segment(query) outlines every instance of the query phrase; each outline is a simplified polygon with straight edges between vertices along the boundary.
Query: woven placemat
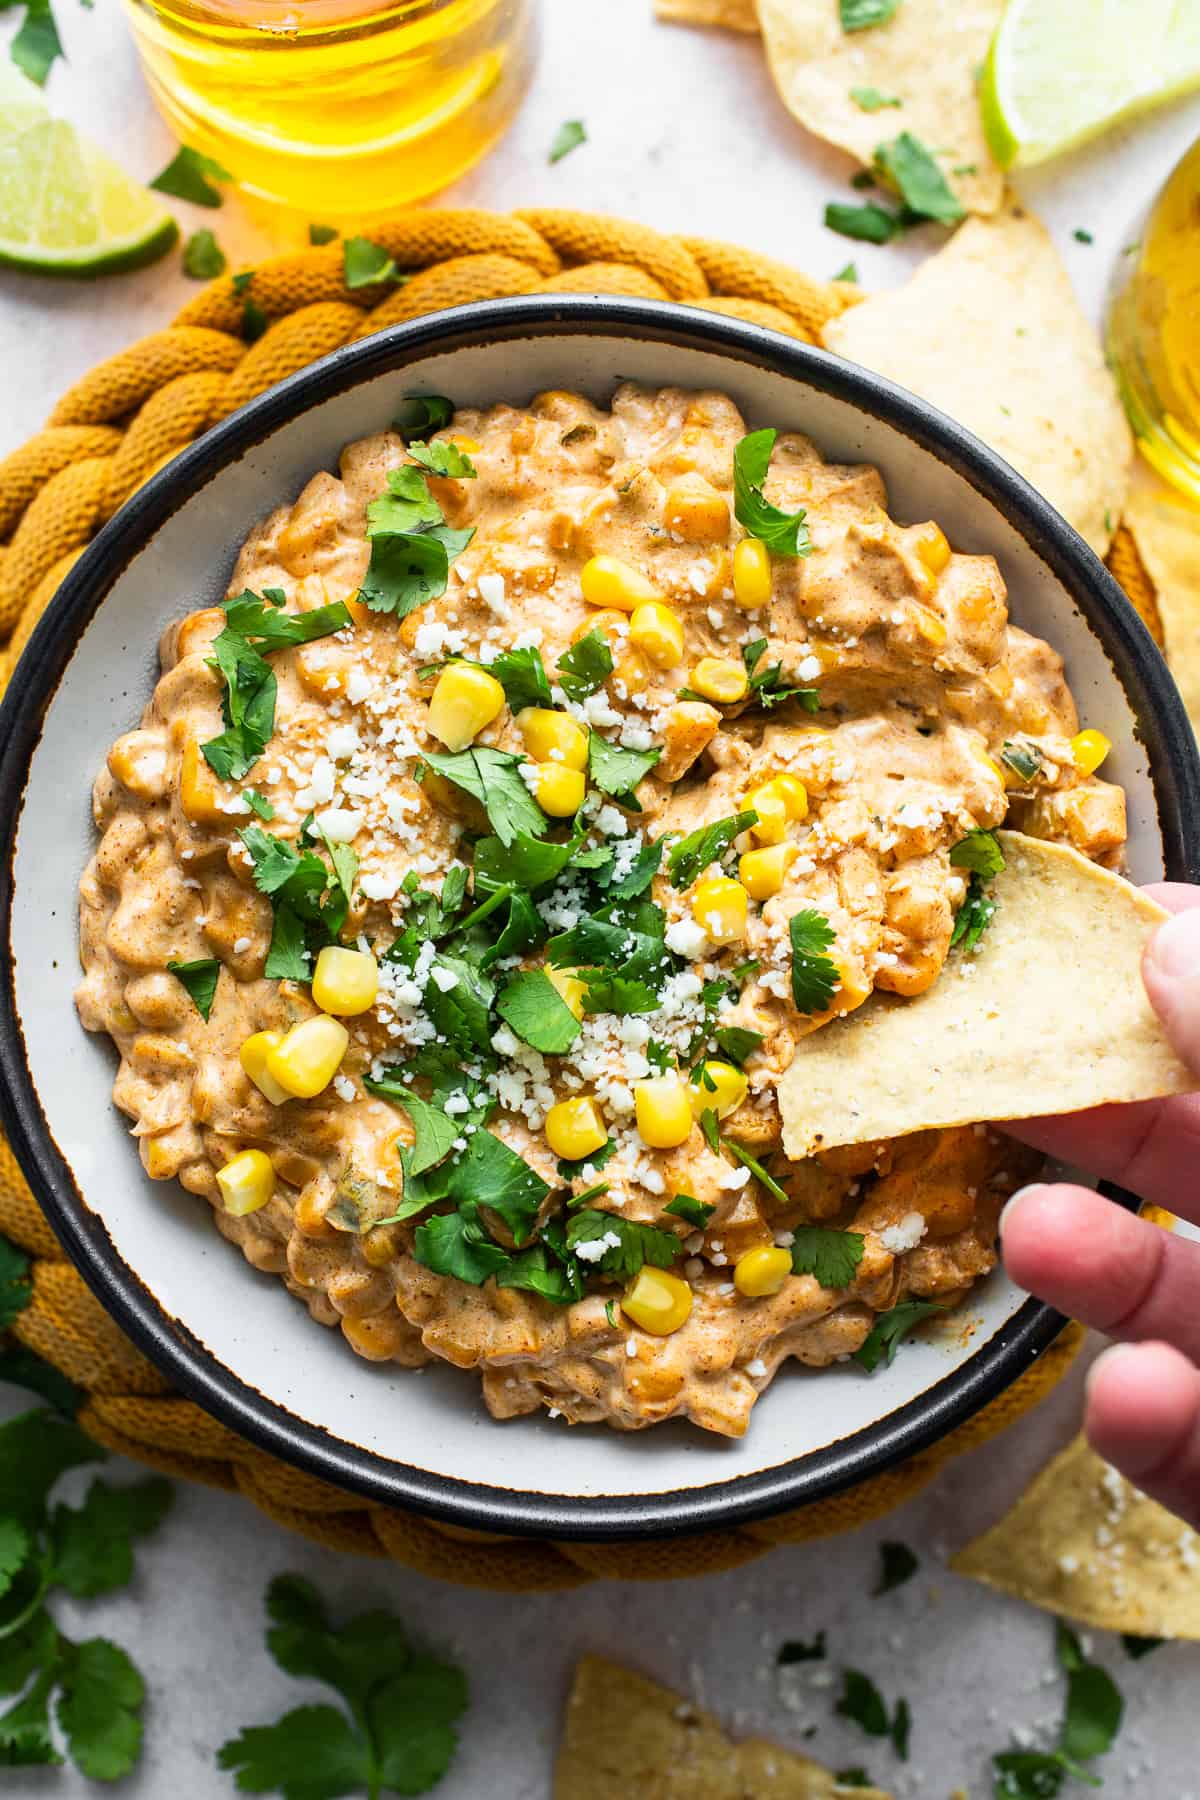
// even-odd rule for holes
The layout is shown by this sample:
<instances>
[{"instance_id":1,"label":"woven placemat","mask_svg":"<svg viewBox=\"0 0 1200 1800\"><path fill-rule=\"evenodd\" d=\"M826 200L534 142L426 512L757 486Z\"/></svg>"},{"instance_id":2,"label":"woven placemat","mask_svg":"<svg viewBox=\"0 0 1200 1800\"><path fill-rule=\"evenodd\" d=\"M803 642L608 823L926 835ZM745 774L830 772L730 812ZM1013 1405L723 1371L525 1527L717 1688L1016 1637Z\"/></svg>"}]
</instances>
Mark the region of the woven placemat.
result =
<instances>
[{"instance_id":1,"label":"woven placemat","mask_svg":"<svg viewBox=\"0 0 1200 1800\"><path fill-rule=\"evenodd\" d=\"M4 681L66 572L94 534L151 474L217 421L310 361L391 324L468 301L533 293L592 292L694 304L817 343L824 323L863 297L853 284L823 282L736 245L661 234L636 223L574 211L537 209L508 215L469 210L412 211L373 234L410 278L404 285L346 290L340 244L268 260L254 270L250 293L269 326L254 343L245 338L245 294L226 277L199 292L170 326L105 361L65 393L42 430L0 464L0 674ZM837 1496L759 1524L672 1540L606 1545L490 1538L364 1502L264 1454L178 1394L116 1327L63 1254L6 1145L0 1139L0 1229L33 1256L33 1299L16 1323L16 1336L88 1392L80 1421L103 1445L170 1474L242 1492L274 1521L332 1548L388 1557L428 1574L470 1585L513 1590L559 1589L596 1578L659 1579L705 1574L738 1566L777 1546L844 1532L882 1516L923 1488L948 1460L989 1440L1039 1402L1061 1380L1083 1337L1073 1326L1018 1382L951 1435L922 1454ZM1153 591L1128 529L1119 528L1108 564L1161 642Z\"/></svg>"}]
</instances>

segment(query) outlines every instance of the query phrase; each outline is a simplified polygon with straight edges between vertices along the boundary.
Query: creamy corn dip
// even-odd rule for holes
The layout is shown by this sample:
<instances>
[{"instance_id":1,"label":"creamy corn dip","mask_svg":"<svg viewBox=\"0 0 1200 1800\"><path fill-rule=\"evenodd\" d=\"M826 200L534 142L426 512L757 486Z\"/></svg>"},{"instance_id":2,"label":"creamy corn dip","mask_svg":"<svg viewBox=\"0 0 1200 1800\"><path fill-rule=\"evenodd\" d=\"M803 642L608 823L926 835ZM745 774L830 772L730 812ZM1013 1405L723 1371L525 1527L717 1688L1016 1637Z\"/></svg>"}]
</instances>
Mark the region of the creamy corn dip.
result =
<instances>
[{"instance_id":1,"label":"creamy corn dip","mask_svg":"<svg viewBox=\"0 0 1200 1800\"><path fill-rule=\"evenodd\" d=\"M936 523L895 524L876 469L831 464L801 435L751 434L726 396L623 386L607 411L564 391L484 412L412 400L396 429L355 443L250 534L223 605L189 613L164 633L159 684L139 726L117 741L94 788L99 845L81 883L81 1020L117 1043L116 1104L131 1117L145 1170L208 1199L221 1232L369 1360L476 1367L496 1418L534 1412L637 1429L676 1416L735 1437L782 1363L879 1362L926 1312L955 1306L994 1265L998 1210L1029 1169L1027 1153L980 1125L786 1161L774 1089L800 1038L882 990L920 994L987 929L995 827L1003 822L1115 864L1125 840L1124 794L1095 775L1106 741L1080 724L1056 653L1011 623L994 559L954 552Z\"/></svg>"}]
</instances>

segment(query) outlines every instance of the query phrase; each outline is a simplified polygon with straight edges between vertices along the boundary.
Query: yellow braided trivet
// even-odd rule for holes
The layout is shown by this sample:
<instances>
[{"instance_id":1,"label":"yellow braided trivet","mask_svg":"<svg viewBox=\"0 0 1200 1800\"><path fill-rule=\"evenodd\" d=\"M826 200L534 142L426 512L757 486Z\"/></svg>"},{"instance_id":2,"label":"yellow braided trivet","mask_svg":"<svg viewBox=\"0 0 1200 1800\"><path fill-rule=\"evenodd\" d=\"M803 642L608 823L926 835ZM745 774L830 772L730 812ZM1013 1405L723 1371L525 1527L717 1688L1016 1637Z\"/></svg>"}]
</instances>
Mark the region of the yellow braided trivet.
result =
<instances>
[{"instance_id":1,"label":"yellow braided trivet","mask_svg":"<svg viewBox=\"0 0 1200 1800\"><path fill-rule=\"evenodd\" d=\"M412 211L374 233L399 267L418 271L402 288L345 290L340 244L266 261L255 269L251 294L271 324L253 345L242 338L244 300L224 278L200 292L170 326L104 362L64 395L45 429L0 464L0 676L4 680L66 572L92 536L149 475L210 426L279 380L341 345L403 320L468 301L541 292L589 291L686 302L817 342L824 323L862 296L850 283L823 283L736 245L663 235L635 223L578 212L535 209L508 216L468 210ZM0 1229L33 1255L33 1298L15 1326L19 1338L89 1393L81 1422L104 1445L172 1474L243 1492L277 1522L331 1547L393 1558L424 1573L472 1585L529 1590L571 1586L597 1577L655 1579L711 1573L749 1561L776 1545L842 1533L883 1515L920 1490L951 1457L986 1442L1037 1403L1062 1378L1083 1337L1073 1326L1017 1383L950 1436L919 1456L834 1498L766 1522L721 1533L611 1546L487 1538L365 1503L266 1455L180 1397L124 1337L64 1257L5 1144L0 1139ZM1154 594L1128 530L1121 527L1108 562L1144 618L1156 625Z\"/></svg>"}]
</instances>

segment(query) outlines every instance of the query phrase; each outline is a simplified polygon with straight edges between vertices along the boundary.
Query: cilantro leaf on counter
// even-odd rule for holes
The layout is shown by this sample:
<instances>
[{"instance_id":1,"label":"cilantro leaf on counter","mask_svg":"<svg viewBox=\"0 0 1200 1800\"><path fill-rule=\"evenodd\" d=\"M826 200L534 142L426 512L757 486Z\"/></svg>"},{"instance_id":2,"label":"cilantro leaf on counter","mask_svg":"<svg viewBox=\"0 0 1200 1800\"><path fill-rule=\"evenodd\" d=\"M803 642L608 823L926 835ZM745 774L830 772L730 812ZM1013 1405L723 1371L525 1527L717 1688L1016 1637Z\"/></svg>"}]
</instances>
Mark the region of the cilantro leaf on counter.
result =
<instances>
[{"instance_id":1,"label":"cilantro leaf on counter","mask_svg":"<svg viewBox=\"0 0 1200 1800\"><path fill-rule=\"evenodd\" d=\"M561 1055L571 1048L580 1034L580 1023L542 968L535 968L518 973L507 982L496 1001L496 1010L517 1037L544 1055Z\"/></svg>"},{"instance_id":2,"label":"cilantro leaf on counter","mask_svg":"<svg viewBox=\"0 0 1200 1800\"><path fill-rule=\"evenodd\" d=\"M855 1360L871 1374L882 1361L885 1366L890 1366L904 1337L920 1321L946 1309L937 1303L923 1300L907 1300L878 1315L870 1331L860 1347L853 1354Z\"/></svg>"},{"instance_id":3,"label":"cilantro leaf on counter","mask_svg":"<svg viewBox=\"0 0 1200 1800\"><path fill-rule=\"evenodd\" d=\"M234 179L233 175L214 159L188 146L182 146L174 157L159 174L146 185L167 195L210 208L221 207L224 197L212 183L216 181L228 182Z\"/></svg>"},{"instance_id":4,"label":"cilantro leaf on counter","mask_svg":"<svg viewBox=\"0 0 1200 1800\"><path fill-rule=\"evenodd\" d=\"M825 206L824 223L827 228L852 240L882 245L889 243L907 229L906 220L899 214L872 201L861 204L830 202Z\"/></svg>"},{"instance_id":5,"label":"cilantro leaf on counter","mask_svg":"<svg viewBox=\"0 0 1200 1800\"><path fill-rule=\"evenodd\" d=\"M578 119L573 119L562 122L555 134L548 155L548 162L552 164L556 163L587 141L587 133L583 121Z\"/></svg>"},{"instance_id":6,"label":"cilantro leaf on counter","mask_svg":"<svg viewBox=\"0 0 1200 1800\"><path fill-rule=\"evenodd\" d=\"M842 1694L835 1707L836 1712L858 1724L868 1735L884 1737L890 1735L890 1718L887 1706L880 1692L871 1679L864 1672L851 1668L844 1668L842 1672L843 1682Z\"/></svg>"},{"instance_id":7,"label":"cilantro leaf on counter","mask_svg":"<svg viewBox=\"0 0 1200 1800\"><path fill-rule=\"evenodd\" d=\"M721 857L739 835L757 822L758 816L751 808L699 827L673 845L668 854L668 871L671 882L677 889L687 889L715 861Z\"/></svg>"},{"instance_id":8,"label":"cilantro leaf on counter","mask_svg":"<svg viewBox=\"0 0 1200 1800\"><path fill-rule=\"evenodd\" d=\"M758 667L767 646L767 638L759 638L745 645L742 652L743 660L749 679L750 700L768 710L788 699L798 699L802 710L812 713L818 712L820 705L819 692L816 688L788 686L782 678L782 663L777 663L764 669Z\"/></svg>"},{"instance_id":9,"label":"cilantro leaf on counter","mask_svg":"<svg viewBox=\"0 0 1200 1800\"><path fill-rule=\"evenodd\" d=\"M32 1286L29 1276L29 1258L5 1238L0 1237L0 1330L7 1329L27 1306L32 1294Z\"/></svg>"},{"instance_id":10,"label":"cilantro leaf on counter","mask_svg":"<svg viewBox=\"0 0 1200 1800\"><path fill-rule=\"evenodd\" d=\"M203 1019L208 1022L216 993L221 965L217 958L204 958L188 962L168 961L166 967L180 981Z\"/></svg>"},{"instance_id":11,"label":"cilantro leaf on counter","mask_svg":"<svg viewBox=\"0 0 1200 1800\"><path fill-rule=\"evenodd\" d=\"M766 499L763 490L771 456L778 434L774 428L768 428L744 436L735 448L733 457L735 516L750 535L762 541L772 554L789 557L806 556L812 553L803 507L789 515Z\"/></svg>"},{"instance_id":12,"label":"cilantro leaf on counter","mask_svg":"<svg viewBox=\"0 0 1200 1800\"><path fill-rule=\"evenodd\" d=\"M832 1290L842 1290L852 1283L864 1251L865 1239L861 1233L811 1225L800 1225L795 1228L792 1249L792 1264L794 1273L812 1275L822 1287Z\"/></svg>"},{"instance_id":13,"label":"cilantro leaf on counter","mask_svg":"<svg viewBox=\"0 0 1200 1800\"><path fill-rule=\"evenodd\" d=\"M672 1232L628 1220L616 1214L586 1208L573 1215L567 1228L566 1240L568 1251L578 1252L580 1246L593 1244L611 1234L619 1238L619 1245L606 1247L599 1258L583 1259L590 1270L622 1280L632 1279L644 1264L667 1269L683 1252L682 1240Z\"/></svg>"},{"instance_id":14,"label":"cilantro leaf on counter","mask_svg":"<svg viewBox=\"0 0 1200 1800\"><path fill-rule=\"evenodd\" d=\"M59 1412L73 1418L82 1403L83 1393L53 1366L20 1344L0 1349L0 1383L20 1387L47 1401ZM0 1319L7 1297L0 1291Z\"/></svg>"},{"instance_id":15,"label":"cilantro leaf on counter","mask_svg":"<svg viewBox=\"0 0 1200 1800\"><path fill-rule=\"evenodd\" d=\"M1088 1660L1074 1631L1061 1619L1055 1622L1055 1654L1067 1677L1066 1701L1058 1748L1047 1752L1020 1750L1003 1752L992 1756L995 1800L1054 1800L1068 1776L1097 1787L1102 1783L1081 1765L1109 1752L1121 1728L1124 1706L1122 1696L1106 1670Z\"/></svg>"},{"instance_id":16,"label":"cilantro leaf on counter","mask_svg":"<svg viewBox=\"0 0 1200 1800\"><path fill-rule=\"evenodd\" d=\"M678 1193L664 1208L665 1212L682 1218L696 1229L704 1230L715 1209L714 1205L702 1202L690 1194Z\"/></svg>"},{"instance_id":17,"label":"cilantro leaf on counter","mask_svg":"<svg viewBox=\"0 0 1200 1800\"><path fill-rule=\"evenodd\" d=\"M133 1575L133 1541L158 1529L173 1499L170 1483L161 1476L153 1476L127 1486L114 1487L96 1479L79 1507L57 1506L50 1522L50 1538L56 1581L77 1598L92 1598L127 1584Z\"/></svg>"},{"instance_id":18,"label":"cilantro leaf on counter","mask_svg":"<svg viewBox=\"0 0 1200 1800\"><path fill-rule=\"evenodd\" d=\"M482 804L499 843L508 848L521 834L537 839L547 829L547 820L519 772L523 758L513 753L481 746L454 753L426 753L423 763Z\"/></svg>"},{"instance_id":19,"label":"cilantro leaf on counter","mask_svg":"<svg viewBox=\"0 0 1200 1800\"><path fill-rule=\"evenodd\" d=\"M1040 746L1035 743L1004 740L1000 754L1000 761L1024 783L1029 784L1035 781L1043 766L1045 758Z\"/></svg>"},{"instance_id":20,"label":"cilantro leaf on counter","mask_svg":"<svg viewBox=\"0 0 1200 1800\"><path fill-rule=\"evenodd\" d=\"M207 281L218 278L227 268L227 259L210 229L201 229L190 236L185 244L182 255L183 272L191 279Z\"/></svg>"},{"instance_id":21,"label":"cilantro leaf on counter","mask_svg":"<svg viewBox=\"0 0 1200 1800\"><path fill-rule=\"evenodd\" d=\"M221 603L227 622L214 641L209 662L224 678L222 708L226 731L201 745L202 754L221 780L242 780L266 748L274 730L277 681L265 654L279 649L306 644L352 625L348 610L341 601L306 613L289 614L265 597L248 590Z\"/></svg>"},{"instance_id":22,"label":"cilantro leaf on counter","mask_svg":"<svg viewBox=\"0 0 1200 1800\"><path fill-rule=\"evenodd\" d=\"M990 879L1002 872L1006 866L1003 852L994 831L981 828L974 828L951 848L948 859L952 865Z\"/></svg>"},{"instance_id":23,"label":"cilantro leaf on counter","mask_svg":"<svg viewBox=\"0 0 1200 1800\"><path fill-rule=\"evenodd\" d=\"M1162 1646L1168 1640L1162 1637L1146 1636L1128 1633L1121 1633L1121 1642L1127 1656L1132 1660L1140 1660ZM0 1367L0 1376L3 1372Z\"/></svg>"},{"instance_id":24,"label":"cilantro leaf on counter","mask_svg":"<svg viewBox=\"0 0 1200 1800\"><path fill-rule=\"evenodd\" d=\"M407 447L411 457L434 475L458 479L475 479L477 471L469 456L451 440L411 441Z\"/></svg>"},{"instance_id":25,"label":"cilantro leaf on counter","mask_svg":"<svg viewBox=\"0 0 1200 1800\"><path fill-rule=\"evenodd\" d=\"M838 281L846 281L857 284L860 280L856 264L852 261L845 264L831 279Z\"/></svg>"},{"instance_id":26,"label":"cilantro leaf on counter","mask_svg":"<svg viewBox=\"0 0 1200 1800\"><path fill-rule=\"evenodd\" d=\"M236 1773L238 1790L257 1793L280 1792L289 1800L332 1800L351 1793L416 1795L428 1792L445 1774L457 1749L457 1726L467 1706L467 1687L461 1669L414 1648L398 1619L381 1609L359 1614L339 1629L332 1625L318 1591L304 1577L277 1577L267 1591L267 1647L284 1672L301 1679L314 1679L335 1690L347 1708L314 1703L294 1709L272 1725L248 1727L219 1748L217 1767Z\"/></svg>"},{"instance_id":27,"label":"cilantro leaf on counter","mask_svg":"<svg viewBox=\"0 0 1200 1800\"><path fill-rule=\"evenodd\" d=\"M352 291L375 283L399 282L404 279L386 248L363 236L352 236L343 242L343 274L346 288Z\"/></svg>"},{"instance_id":28,"label":"cilantro leaf on counter","mask_svg":"<svg viewBox=\"0 0 1200 1800\"><path fill-rule=\"evenodd\" d=\"M569 700L578 704L601 688L613 670L614 664L610 647L598 628L594 628L578 640L571 648L559 658L557 674L558 683Z\"/></svg>"},{"instance_id":29,"label":"cilantro leaf on counter","mask_svg":"<svg viewBox=\"0 0 1200 1800\"><path fill-rule=\"evenodd\" d=\"M886 95L873 86L860 86L849 89L851 99L862 111L870 113L889 108L901 108L904 104L900 96Z\"/></svg>"},{"instance_id":30,"label":"cilantro leaf on counter","mask_svg":"<svg viewBox=\"0 0 1200 1800\"><path fill-rule=\"evenodd\" d=\"M618 800L620 804L632 810L641 811L634 792L639 783L657 765L663 750L657 746L647 750L628 749L610 742L597 731L591 731L588 741L588 771L592 784L602 792Z\"/></svg>"},{"instance_id":31,"label":"cilantro leaf on counter","mask_svg":"<svg viewBox=\"0 0 1200 1800\"><path fill-rule=\"evenodd\" d=\"M892 18L900 4L900 0L839 0L839 14L842 30L846 33L852 33L884 24Z\"/></svg>"},{"instance_id":32,"label":"cilantro leaf on counter","mask_svg":"<svg viewBox=\"0 0 1200 1800\"><path fill-rule=\"evenodd\" d=\"M815 909L804 908L794 913L789 921L789 933L792 952L792 993L797 1010L806 1014L822 1012L831 1004L840 976L838 967L824 952L837 938L825 915Z\"/></svg>"},{"instance_id":33,"label":"cilantro leaf on counter","mask_svg":"<svg viewBox=\"0 0 1200 1800\"><path fill-rule=\"evenodd\" d=\"M918 1559L908 1546L900 1542L885 1539L879 1544L880 1560L880 1576L871 1594L877 1597L894 1590L912 1578L919 1567Z\"/></svg>"},{"instance_id":34,"label":"cilantro leaf on counter","mask_svg":"<svg viewBox=\"0 0 1200 1800\"><path fill-rule=\"evenodd\" d=\"M455 404L445 396L409 394L405 396L392 423L394 429L405 441L422 440L451 422Z\"/></svg>"},{"instance_id":35,"label":"cilantro leaf on counter","mask_svg":"<svg viewBox=\"0 0 1200 1800\"><path fill-rule=\"evenodd\" d=\"M928 148L911 132L905 131L891 141L877 146L874 159L876 168L886 176L899 193L908 211L922 219L930 219L943 224L955 224L965 216L965 209L947 183L945 176Z\"/></svg>"},{"instance_id":36,"label":"cilantro leaf on counter","mask_svg":"<svg viewBox=\"0 0 1200 1800\"><path fill-rule=\"evenodd\" d=\"M824 1660L826 1656L826 1632L820 1629L812 1640L786 1640L781 1647L776 1658L777 1665L783 1667L807 1662Z\"/></svg>"}]
</instances>

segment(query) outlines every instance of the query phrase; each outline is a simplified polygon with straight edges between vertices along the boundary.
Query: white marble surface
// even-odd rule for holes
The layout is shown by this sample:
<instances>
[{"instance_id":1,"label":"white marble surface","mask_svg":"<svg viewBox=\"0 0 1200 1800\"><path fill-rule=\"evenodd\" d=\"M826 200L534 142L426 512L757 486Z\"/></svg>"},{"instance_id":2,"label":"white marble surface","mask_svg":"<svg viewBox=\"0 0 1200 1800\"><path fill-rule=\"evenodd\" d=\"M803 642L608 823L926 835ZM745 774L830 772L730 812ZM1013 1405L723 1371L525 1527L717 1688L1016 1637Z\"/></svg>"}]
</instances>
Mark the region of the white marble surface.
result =
<instances>
[{"instance_id":1,"label":"white marble surface","mask_svg":"<svg viewBox=\"0 0 1200 1800\"><path fill-rule=\"evenodd\" d=\"M423 1637L462 1656L473 1688L460 1757L438 1792L446 1800L544 1800L561 1704L574 1658L587 1649L624 1658L712 1706L737 1730L765 1732L841 1765L861 1762L899 1794L941 1799L957 1787L988 1793L986 1755L1007 1745L1010 1729L1052 1724L1060 1707L1048 1619L946 1573L941 1557L994 1516L1077 1422L1079 1373L1038 1414L998 1443L961 1461L886 1524L837 1541L779 1552L739 1573L661 1588L605 1583L556 1596L480 1596L387 1567L337 1556L281 1534L239 1499L181 1486L169 1525L142 1551L136 1583L113 1601L60 1609L63 1626L77 1634L104 1631L131 1648L150 1680L147 1747L141 1770L120 1790L140 1800L217 1800L234 1790L213 1764L214 1747L246 1723L264 1722L315 1693L285 1679L262 1648L260 1594L272 1573L297 1568L315 1578L339 1610L388 1603ZM545 50L534 90L510 138L445 199L500 208L535 203L580 206L742 242L821 273L856 259L865 284L891 285L932 245L933 233L886 250L845 243L821 227L824 200L845 196L850 164L796 128L771 90L755 41L654 26L647 0L545 0ZM37 427L65 385L106 354L165 324L193 289L173 257L149 270L80 288L0 273L0 327L5 385L0 454ZM1200 127L1200 104L1190 103L1129 129L1021 184L1055 231L1084 303L1098 318L1105 287L1150 195ZM144 178L163 166L172 146L142 87L116 0L88 12L59 0L69 63L52 74L50 100ZM1178 1800L1200 1794L1193 1719L1200 1650L1177 1646L1135 1666L1107 1639L1097 1646L1129 1697L1127 1725L1105 1771L1109 1794ZM906 1769L832 1710L836 1691L804 1680L785 1695L772 1669L778 1643L825 1627L833 1661L867 1669L890 1698L907 1693L914 1712L912 1758ZM231 201L216 215L179 205L185 229L214 225L235 267L251 264L273 241ZM920 1575L896 1595L871 1599L879 1537L903 1538L921 1554ZM69 1771L8 1774L5 1792L75 1800L89 1785ZM570 115L586 119L589 144L552 168L545 155L557 124Z\"/></svg>"}]
</instances>

